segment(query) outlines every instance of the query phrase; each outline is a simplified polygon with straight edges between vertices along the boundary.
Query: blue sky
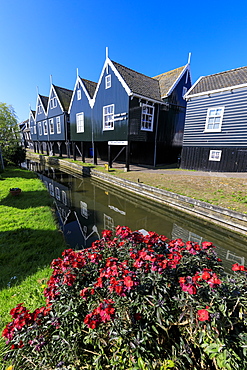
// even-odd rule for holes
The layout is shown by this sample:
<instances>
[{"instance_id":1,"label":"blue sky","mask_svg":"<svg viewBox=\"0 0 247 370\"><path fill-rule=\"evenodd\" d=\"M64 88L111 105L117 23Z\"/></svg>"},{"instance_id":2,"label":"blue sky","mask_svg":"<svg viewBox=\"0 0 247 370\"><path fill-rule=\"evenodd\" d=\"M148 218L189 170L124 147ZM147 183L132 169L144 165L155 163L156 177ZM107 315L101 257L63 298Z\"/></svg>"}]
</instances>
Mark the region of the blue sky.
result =
<instances>
[{"instance_id":1,"label":"blue sky","mask_svg":"<svg viewBox=\"0 0 247 370\"><path fill-rule=\"evenodd\" d=\"M191 51L191 68L193 83L202 75L207 75L247 65L247 0L230 3L221 0L195 1L169 1L163 0L143 1L125 0L120 1L106 0L45 0L41 1L29 0L2 0L0 15L0 101L13 106L20 121L27 119L29 115L29 104L32 109L36 109L37 87L40 94L48 96L50 88L50 74L54 84L66 88L73 89L76 77L76 67L81 77L97 82L105 59L105 48L109 47L109 56L112 60L151 77L186 64Z\"/></svg>"}]
</instances>

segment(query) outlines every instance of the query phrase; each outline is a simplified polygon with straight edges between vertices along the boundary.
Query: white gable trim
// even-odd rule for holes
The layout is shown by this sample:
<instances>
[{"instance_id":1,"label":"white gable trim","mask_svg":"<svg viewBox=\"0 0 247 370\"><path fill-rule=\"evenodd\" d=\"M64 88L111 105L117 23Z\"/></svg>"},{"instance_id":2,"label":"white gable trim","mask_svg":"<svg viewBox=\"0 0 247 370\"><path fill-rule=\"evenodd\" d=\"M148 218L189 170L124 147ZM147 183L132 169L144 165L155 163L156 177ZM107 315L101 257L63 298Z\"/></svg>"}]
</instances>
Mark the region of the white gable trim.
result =
<instances>
[{"instance_id":1,"label":"white gable trim","mask_svg":"<svg viewBox=\"0 0 247 370\"><path fill-rule=\"evenodd\" d=\"M90 97L86 88L80 76L79 77L78 75L75 83L73 92L69 107L68 112L70 114L71 109L75 94L76 94L76 89L78 88L76 88L78 83L80 84L88 100L90 106L91 106L91 102L92 98Z\"/></svg>"},{"instance_id":2,"label":"white gable trim","mask_svg":"<svg viewBox=\"0 0 247 370\"><path fill-rule=\"evenodd\" d=\"M199 82L204 76L199 77L198 79L191 87L186 93L184 96L184 100L185 98L187 101L188 97L189 93L190 95L190 91L192 91L192 90Z\"/></svg>"},{"instance_id":3,"label":"white gable trim","mask_svg":"<svg viewBox=\"0 0 247 370\"><path fill-rule=\"evenodd\" d=\"M212 90L206 91L200 93L192 94L190 96L190 91L195 87L195 83L192 87L185 95L186 100L191 99L189 98L196 97L206 95L215 94L213 93L218 93L226 91L229 91L241 88L243 88L247 87L247 83L243 83L245 84L236 85L223 88L219 89ZM197 82L198 83L200 79L204 77L203 75Z\"/></svg>"},{"instance_id":4,"label":"white gable trim","mask_svg":"<svg viewBox=\"0 0 247 370\"><path fill-rule=\"evenodd\" d=\"M128 96L132 95L132 92L129 87L123 79L122 77L115 67L111 60L107 57L104 64L97 86L94 96L90 103L91 109L94 105L96 100L97 92L98 94L99 87L103 78L104 73L105 69L106 69L110 66L112 70L122 85L126 92Z\"/></svg>"},{"instance_id":5,"label":"white gable trim","mask_svg":"<svg viewBox=\"0 0 247 370\"><path fill-rule=\"evenodd\" d=\"M47 110L47 114L48 116L48 112L50 109L50 102L52 91L53 91L56 97L62 111L63 113L64 111L64 110L60 101L58 97L55 89L53 84L51 84L50 92L48 102Z\"/></svg>"},{"instance_id":6,"label":"white gable trim","mask_svg":"<svg viewBox=\"0 0 247 370\"><path fill-rule=\"evenodd\" d=\"M190 65L191 64L186 64L185 66L178 77L177 78L169 90L166 95L162 96L162 98L165 98L171 94L180 81L186 71L188 71L190 76L190 80L191 80Z\"/></svg>"},{"instance_id":7,"label":"white gable trim","mask_svg":"<svg viewBox=\"0 0 247 370\"><path fill-rule=\"evenodd\" d=\"M43 109L45 115L47 118L47 112L44 107L44 106L40 97L40 95L39 93L37 97L36 108L36 115L35 122L36 122L38 114L37 111L38 113L38 105L41 105ZM40 102L40 104L37 103Z\"/></svg>"}]
</instances>

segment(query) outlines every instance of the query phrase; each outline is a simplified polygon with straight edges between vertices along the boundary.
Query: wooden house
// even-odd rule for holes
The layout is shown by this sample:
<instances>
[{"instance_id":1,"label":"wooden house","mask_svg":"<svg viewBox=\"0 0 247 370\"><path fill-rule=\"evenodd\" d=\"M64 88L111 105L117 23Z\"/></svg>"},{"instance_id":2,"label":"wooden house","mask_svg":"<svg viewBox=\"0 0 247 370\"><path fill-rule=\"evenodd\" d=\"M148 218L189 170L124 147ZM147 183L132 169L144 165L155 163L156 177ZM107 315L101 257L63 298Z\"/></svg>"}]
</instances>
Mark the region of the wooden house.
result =
<instances>
[{"instance_id":1,"label":"wooden house","mask_svg":"<svg viewBox=\"0 0 247 370\"><path fill-rule=\"evenodd\" d=\"M92 124L94 156L99 155L103 160L108 158L109 166L114 159L118 158L126 161L126 168L130 163L145 164L154 166L161 163L175 163L181 151L186 105L183 95L191 86L190 67L189 63L184 66L151 78L110 60L107 56L92 102L93 114Z\"/></svg>"},{"instance_id":2,"label":"wooden house","mask_svg":"<svg viewBox=\"0 0 247 370\"><path fill-rule=\"evenodd\" d=\"M247 169L247 67L239 68L199 78L197 81L185 95L187 106L181 163L181 168L208 171L231 172L245 172Z\"/></svg>"},{"instance_id":3,"label":"wooden house","mask_svg":"<svg viewBox=\"0 0 247 370\"><path fill-rule=\"evenodd\" d=\"M46 145L45 144L47 140L48 131L47 116L47 112L48 98L49 97L38 94L37 98L36 109L35 121L34 123L33 130L29 131L31 132L31 138L33 142L34 146L34 151L39 153L39 152L43 153L46 149ZM30 124L31 126L33 116L30 115L31 121L30 119Z\"/></svg>"},{"instance_id":4,"label":"wooden house","mask_svg":"<svg viewBox=\"0 0 247 370\"><path fill-rule=\"evenodd\" d=\"M46 139L50 155L57 153L61 156L64 151L69 158L71 149L70 146L70 137L69 116L68 111L73 91L71 90L56 86L57 85L52 84L50 90L50 91L47 109L47 134Z\"/></svg>"},{"instance_id":5,"label":"wooden house","mask_svg":"<svg viewBox=\"0 0 247 370\"><path fill-rule=\"evenodd\" d=\"M92 139L93 141L92 133L92 99L96 89L97 85L96 83L88 80L82 79L79 75L77 77L71 100L70 106L68 112L70 116L70 136L73 148L73 155L76 160L76 155L81 156L83 161L85 160L85 157L90 157L92 154Z\"/></svg>"},{"instance_id":6,"label":"wooden house","mask_svg":"<svg viewBox=\"0 0 247 370\"><path fill-rule=\"evenodd\" d=\"M35 119L36 115L36 111L30 109L29 115L29 119L30 137L30 146L29 146L32 150L36 151L36 146L35 148L34 142L37 143L37 136L36 121Z\"/></svg>"}]
</instances>

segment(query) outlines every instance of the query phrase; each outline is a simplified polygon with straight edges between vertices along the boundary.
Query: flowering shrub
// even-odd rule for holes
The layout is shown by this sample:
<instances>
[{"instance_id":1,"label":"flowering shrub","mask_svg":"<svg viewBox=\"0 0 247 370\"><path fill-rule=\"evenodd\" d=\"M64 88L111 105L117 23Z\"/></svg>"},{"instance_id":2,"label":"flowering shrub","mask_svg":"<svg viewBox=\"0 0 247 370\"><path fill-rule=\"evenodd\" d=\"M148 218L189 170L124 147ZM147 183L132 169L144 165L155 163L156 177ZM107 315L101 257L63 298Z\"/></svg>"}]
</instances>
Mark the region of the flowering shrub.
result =
<instances>
[{"instance_id":1,"label":"flowering shrub","mask_svg":"<svg viewBox=\"0 0 247 370\"><path fill-rule=\"evenodd\" d=\"M164 236L150 231L146 236L137 231L133 232L127 227L118 226L114 237L111 231L104 230L102 239L94 242L91 247L77 252L70 249L64 251L61 258L54 259L51 264L53 272L45 290L46 305L30 313L21 303L11 310L12 320L3 331L9 348L5 358L7 365L13 365L15 369L117 369L121 370L178 369L208 370L227 369L247 369L247 334L246 305L247 301L246 268L237 264L233 265L233 273L230 277L225 272L211 242L204 242L200 245L193 242L184 243L181 239L169 240Z\"/></svg>"}]
</instances>

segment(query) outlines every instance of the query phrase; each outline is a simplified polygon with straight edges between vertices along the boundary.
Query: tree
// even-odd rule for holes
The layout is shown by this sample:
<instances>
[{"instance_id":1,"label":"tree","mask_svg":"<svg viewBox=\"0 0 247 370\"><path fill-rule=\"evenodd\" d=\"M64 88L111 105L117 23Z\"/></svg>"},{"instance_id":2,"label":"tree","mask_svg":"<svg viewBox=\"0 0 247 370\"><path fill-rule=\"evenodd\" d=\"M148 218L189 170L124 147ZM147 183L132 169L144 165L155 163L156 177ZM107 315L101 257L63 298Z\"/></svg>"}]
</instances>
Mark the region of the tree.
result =
<instances>
[{"instance_id":1,"label":"tree","mask_svg":"<svg viewBox=\"0 0 247 370\"><path fill-rule=\"evenodd\" d=\"M23 156L25 160L25 150L21 148L21 143L20 145L21 140L20 131L18 124L16 115L13 107L4 103L0 103L0 154L2 151L2 155L5 163L13 162L14 164L19 165L21 160L23 162Z\"/></svg>"}]
</instances>

